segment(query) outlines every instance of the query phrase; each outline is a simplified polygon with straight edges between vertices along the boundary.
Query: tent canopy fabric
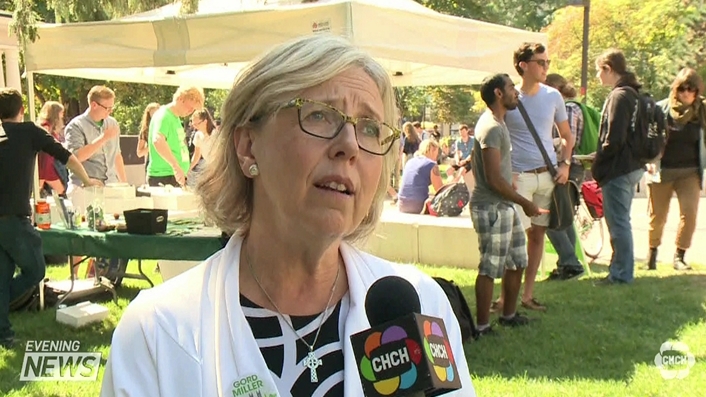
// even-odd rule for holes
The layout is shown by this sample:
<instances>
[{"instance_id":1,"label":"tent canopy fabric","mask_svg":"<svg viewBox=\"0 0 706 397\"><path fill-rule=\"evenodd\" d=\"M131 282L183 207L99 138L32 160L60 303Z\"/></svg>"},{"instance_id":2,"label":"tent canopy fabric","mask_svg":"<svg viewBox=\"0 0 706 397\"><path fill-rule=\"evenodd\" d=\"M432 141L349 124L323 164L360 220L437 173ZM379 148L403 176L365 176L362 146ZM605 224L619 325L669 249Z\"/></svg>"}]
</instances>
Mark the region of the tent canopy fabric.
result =
<instances>
[{"instance_id":1,"label":"tent canopy fabric","mask_svg":"<svg viewBox=\"0 0 706 397\"><path fill-rule=\"evenodd\" d=\"M395 86L476 84L489 74L502 72L517 76L512 64L512 53L522 42L547 42L546 35L437 13L411 0L319 0L315 2L246 0L201 0L198 13L181 17L178 2L152 11L106 22L63 24L43 24L38 27L39 39L25 48L25 64L28 72L106 80L172 85L193 84L208 88L230 88L239 70L252 59L280 43L305 35L327 33L344 36L376 58L389 72Z\"/></svg>"}]
</instances>

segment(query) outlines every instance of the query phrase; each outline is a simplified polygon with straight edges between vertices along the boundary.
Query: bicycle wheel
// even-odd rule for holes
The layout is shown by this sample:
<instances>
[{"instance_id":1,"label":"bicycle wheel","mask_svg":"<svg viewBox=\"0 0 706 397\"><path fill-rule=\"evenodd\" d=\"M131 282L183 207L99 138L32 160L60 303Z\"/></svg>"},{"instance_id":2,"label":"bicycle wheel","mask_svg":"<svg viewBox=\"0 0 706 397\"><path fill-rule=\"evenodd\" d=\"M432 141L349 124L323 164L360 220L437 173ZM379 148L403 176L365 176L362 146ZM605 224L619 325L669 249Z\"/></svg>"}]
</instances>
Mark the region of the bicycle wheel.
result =
<instances>
[{"instance_id":1,"label":"bicycle wheel","mask_svg":"<svg viewBox=\"0 0 706 397\"><path fill-rule=\"evenodd\" d=\"M602 218L594 218L591 214L583 201L582 201L576 214L575 218L575 222L578 233L578 238L580 239L585 255L589 257L593 260L597 259L602 251L604 238L604 230Z\"/></svg>"}]
</instances>

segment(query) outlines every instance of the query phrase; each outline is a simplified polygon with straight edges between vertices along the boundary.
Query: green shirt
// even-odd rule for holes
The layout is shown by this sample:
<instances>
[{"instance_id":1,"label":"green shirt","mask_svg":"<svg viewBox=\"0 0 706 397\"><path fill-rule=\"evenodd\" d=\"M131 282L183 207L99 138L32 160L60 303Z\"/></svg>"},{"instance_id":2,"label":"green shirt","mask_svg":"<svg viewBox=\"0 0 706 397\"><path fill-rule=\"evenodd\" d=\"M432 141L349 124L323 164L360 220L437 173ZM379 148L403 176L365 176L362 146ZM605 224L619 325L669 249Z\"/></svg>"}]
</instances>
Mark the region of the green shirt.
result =
<instances>
[{"instance_id":1,"label":"green shirt","mask_svg":"<svg viewBox=\"0 0 706 397\"><path fill-rule=\"evenodd\" d=\"M153 143L152 145L155 134L161 134L165 139L171 151L184 173L187 173L190 165L189 153L185 141L185 132L181 120L166 106L161 106L154 114L149 127L149 156L150 160L147 170L147 175L153 177L173 176L174 172L171 166L157 151Z\"/></svg>"}]
</instances>

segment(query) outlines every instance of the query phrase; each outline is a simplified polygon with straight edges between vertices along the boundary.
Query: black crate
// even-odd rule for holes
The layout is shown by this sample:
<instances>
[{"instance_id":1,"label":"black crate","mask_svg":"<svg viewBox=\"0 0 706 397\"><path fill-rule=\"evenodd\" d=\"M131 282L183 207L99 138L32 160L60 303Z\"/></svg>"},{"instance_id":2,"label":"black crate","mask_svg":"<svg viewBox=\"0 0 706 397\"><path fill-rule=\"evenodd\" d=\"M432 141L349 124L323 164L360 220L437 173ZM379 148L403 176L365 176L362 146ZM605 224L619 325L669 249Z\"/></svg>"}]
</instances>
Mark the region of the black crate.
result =
<instances>
[{"instance_id":1,"label":"black crate","mask_svg":"<svg viewBox=\"0 0 706 397\"><path fill-rule=\"evenodd\" d=\"M135 209L124 211L124 215L127 231L129 234L135 234L150 235L164 233L166 232L168 217L168 210L160 209Z\"/></svg>"}]
</instances>

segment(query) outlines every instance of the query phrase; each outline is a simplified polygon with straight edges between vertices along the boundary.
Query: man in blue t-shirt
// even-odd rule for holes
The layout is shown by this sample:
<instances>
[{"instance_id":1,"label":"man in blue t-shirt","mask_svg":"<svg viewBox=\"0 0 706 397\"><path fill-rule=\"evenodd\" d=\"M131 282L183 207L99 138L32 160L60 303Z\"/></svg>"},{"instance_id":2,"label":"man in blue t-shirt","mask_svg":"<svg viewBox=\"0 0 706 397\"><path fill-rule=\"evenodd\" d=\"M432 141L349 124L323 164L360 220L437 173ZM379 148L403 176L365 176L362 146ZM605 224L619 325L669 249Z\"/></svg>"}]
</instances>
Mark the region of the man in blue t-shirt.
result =
<instances>
[{"instance_id":1,"label":"man in blue t-shirt","mask_svg":"<svg viewBox=\"0 0 706 397\"><path fill-rule=\"evenodd\" d=\"M472 166L471 159L474 142L474 138L470 134L469 128L466 124L460 126L460 137L454 143L454 163L452 166L456 171L460 170L459 176L464 176L466 172L471 170Z\"/></svg>"},{"instance_id":2,"label":"man in blue t-shirt","mask_svg":"<svg viewBox=\"0 0 706 397\"><path fill-rule=\"evenodd\" d=\"M516 87L520 93L519 102L525 109L557 174L553 178L531 131L518 109L508 111L505 117L505 122L510 133L512 148L512 168L515 188L520 195L533 201L538 207L547 209L551 207L552 194L555 184L567 183L571 159L558 163L554 148L552 132L555 124L562 139L563 151L571 154L574 144L574 138L570 130L564 100L559 91L544 84L550 63L546 48L540 43L525 43L515 51L513 58L515 68L523 81ZM529 218L518 208L523 226L527 232L528 248L528 264L525 274L525 284L522 296L522 306L527 309L545 311L546 307L533 296L534 283L544 250L545 233L549 223L549 213ZM496 308L502 306L503 296L496 303Z\"/></svg>"}]
</instances>

